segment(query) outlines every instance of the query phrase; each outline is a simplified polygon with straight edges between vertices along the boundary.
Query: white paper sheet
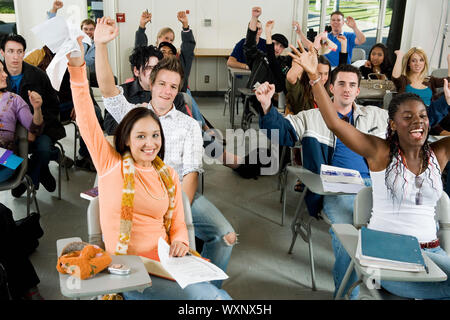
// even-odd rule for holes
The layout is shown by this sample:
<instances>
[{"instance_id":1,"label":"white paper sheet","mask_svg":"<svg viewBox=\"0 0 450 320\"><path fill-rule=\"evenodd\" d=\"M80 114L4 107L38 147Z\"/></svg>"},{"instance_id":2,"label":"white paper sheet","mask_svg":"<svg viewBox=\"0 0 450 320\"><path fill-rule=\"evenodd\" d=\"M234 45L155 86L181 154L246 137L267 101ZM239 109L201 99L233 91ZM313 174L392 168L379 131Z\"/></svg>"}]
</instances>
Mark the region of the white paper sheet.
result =
<instances>
[{"instance_id":1,"label":"white paper sheet","mask_svg":"<svg viewBox=\"0 0 450 320\"><path fill-rule=\"evenodd\" d=\"M223 280L229 277L219 268L213 264L201 258L189 255L182 257L169 257L170 246L168 244L164 239L160 238L158 242L158 254L161 263L166 270L177 282L183 290L188 285L196 283L214 280Z\"/></svg>"},{"instance_id":2,"label":"white paper sheet","mask_svg":"<svg viewBox=\"0 0 450 320\"><path fill-rule=\"evenodd\" d=\"M48 20L43 23L32 28L32 31L55 55L50 64L46 70L54 90L59 91L62 80L66 71L68 61L66 55L71 52L73 56L80 56L81 52L77 40L78 36L83 36L83 42L91 44L91 39L84 32L79 29L79 26L71 25L60 15Z\"/></svg>"},{"instance_id":3,"label":"white paper sheet","mask_svg":"<svg viewBox=\"0 0 450 320\"><path fill-rule=\"evenodd\" d=\"M329 192L342 192L352 194L358 193L361 189L365 187L365 184L359 172L355 170L325 165L321 164L321 171L320 175L324 191Z\"/></svg>"}]
</instances>

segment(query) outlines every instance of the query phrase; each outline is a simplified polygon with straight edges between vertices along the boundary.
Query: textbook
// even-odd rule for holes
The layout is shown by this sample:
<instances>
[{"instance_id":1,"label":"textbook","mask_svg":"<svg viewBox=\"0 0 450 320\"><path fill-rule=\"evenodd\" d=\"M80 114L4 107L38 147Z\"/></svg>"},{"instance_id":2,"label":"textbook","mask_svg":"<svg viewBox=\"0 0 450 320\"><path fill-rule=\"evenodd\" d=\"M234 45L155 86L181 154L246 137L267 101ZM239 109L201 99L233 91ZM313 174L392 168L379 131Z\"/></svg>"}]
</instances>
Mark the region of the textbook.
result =
<instances>
[{"instance_id":1,"label":"textbook","mask_svg":"<svg viewBox=\"0 0 450 320\"><path fill-rule=\"evenodd\" d=\"M363 227L359 231L359 237L355 256L359 261L362 266L385 269L415 272L421 272L427 270L417 237L373 230Z\"/></svg>"},{"instance_id":2,"label":"textbook","mask_svg":"<svg viewBox=\"0 0 450 320\"><path fill-rule=\"evenodd\" d=\"M363 188L365 187L365 184L359 172L360 171L349 169L321 164L320 175L324 191L329 192L343 192L347 193L356 194Z\"/></svg>"},{"instance_id":3,"label":"textbook","mask_svg":"<svg viewBox=\"0 0 450 320\"><path fill-rule=\"evenodd\" d=\"M0 164L13 170L14 170L22 163L23 159L23 158L16 156L11 150L3 149L5 148L0 148Z\"/></svg>"},{"instance_id":4,"label":"textbook","mask_svg":"<svg viewBox=\"0 0 450 320\"><path fill-rule=\"evenodd\" d=\"M88 200L92 200L97 197L98 197L98 187L95 187L93 188L80 193L80 197L81 197Z\"/></svg>"},{"instance_id":5,"label":"textbook","mask_svg":"<svg viewBox=\"0 0 450 320\"><path fill-rule=\"evenodd\" d=\"M160 238L158 244L158 254L160 262L140 256L146 268L149 273L155 275L168 279L176 281L183 289L188 285L201 282L216 280L223 280L229 277L219 268L203 258L197 257L189 254L183 257L169 257L169 253L170 247L164 239Z\"/></svg>"}]
</instances>

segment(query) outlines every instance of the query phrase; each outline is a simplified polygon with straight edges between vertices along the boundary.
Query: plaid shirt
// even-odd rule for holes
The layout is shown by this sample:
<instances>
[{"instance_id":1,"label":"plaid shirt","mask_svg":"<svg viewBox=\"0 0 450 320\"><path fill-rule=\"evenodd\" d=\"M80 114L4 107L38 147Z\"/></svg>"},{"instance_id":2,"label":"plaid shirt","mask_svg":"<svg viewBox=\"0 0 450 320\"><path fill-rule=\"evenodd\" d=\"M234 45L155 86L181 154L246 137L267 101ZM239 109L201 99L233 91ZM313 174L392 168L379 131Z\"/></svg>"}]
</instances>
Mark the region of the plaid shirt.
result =
<instances>
[{"instance_id":1,"label":"plaid shirt","mask_svg":"<svg viewBox=\"0 0 450 320\"><path fill-rule=\"evenodd\" d=\"M162 126L165 139L165 149L164 162L175 169L182 182L184 176L192 172L202 173L203 141L200 127L196 120L184 114L173 107L167 114L159 117ZM119 123L131 109L144 105L137 104L137 105L129 103L123 95L123 89L119 85L120 94L116 96L108 98L103 97L104 105L106 109L113 117ZM153 110L151 103L147 106Z\"/></svg>"}]
</instances>

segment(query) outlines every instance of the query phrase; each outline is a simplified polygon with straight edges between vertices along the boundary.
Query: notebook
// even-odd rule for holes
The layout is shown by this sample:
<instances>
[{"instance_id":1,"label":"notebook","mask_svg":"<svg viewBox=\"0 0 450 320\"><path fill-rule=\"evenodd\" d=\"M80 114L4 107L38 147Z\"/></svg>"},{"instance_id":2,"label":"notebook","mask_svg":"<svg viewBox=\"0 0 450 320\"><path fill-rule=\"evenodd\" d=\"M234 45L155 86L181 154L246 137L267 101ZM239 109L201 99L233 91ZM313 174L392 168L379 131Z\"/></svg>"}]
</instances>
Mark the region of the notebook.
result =
<instances>
[{"instance_id":1,"label":"notebook","mask_svg":"<svg viewBox=\"0 0 450 320\"><path fill-rule=\"evenodd\" d=\"M92 200L97 197L98 197L98 187L95 187L93 188L80 193L80 197L81 197L88 200Z\"/></svg>"},{"instance_id":2,"label":"notebook","mask_svg":"<svg viewBox=\"0 0 450 320\"><path fill-rule=\"evenodd\" d=\"M362 266L394 270L417 272L421 272L427 269L417 237L373 230L363 227L359 231L359 235L356 256Z\"/></svg>"}]
</instances>

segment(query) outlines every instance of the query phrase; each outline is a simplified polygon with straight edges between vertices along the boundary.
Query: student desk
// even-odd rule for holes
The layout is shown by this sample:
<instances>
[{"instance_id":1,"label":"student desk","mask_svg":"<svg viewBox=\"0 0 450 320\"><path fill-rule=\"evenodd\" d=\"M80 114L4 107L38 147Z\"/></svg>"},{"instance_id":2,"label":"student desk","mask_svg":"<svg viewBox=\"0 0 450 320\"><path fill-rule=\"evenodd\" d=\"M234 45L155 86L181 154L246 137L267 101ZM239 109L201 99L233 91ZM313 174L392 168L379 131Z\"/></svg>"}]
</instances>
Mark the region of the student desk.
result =
<instances>
[{"instance_id":1,"label":"student desk","mask_svg":"<svg viewBox=\"0 0 450 320\"><path fill-rule=\"evenodd\" d=\"M227 58L231 55L232 49L222 49L218 48L214 49L210 48L196 48L194 51L195 57L220 57Z\"/></svg>"},{"instance_id":2,"label":"student desk","mask_svg":"<svg viewBox=\"0 0 450 320\"><path fill-rule=\"evenodd\" d=\"M118 263L125 264L131 268L131 273L125 276L110 274L107 269L97 274L93 277L85 280L80 280L67 274L59 274L61 293L65 296L70 298L79 299L83 297L92 297L105 294L117 293L135 290L143 290L151 285L151 279L140 257L136 256L126 255L121 256L111 255L112 260L112 264ZM77 237L57 240L57 253L59 257L64 247L71 242L81 242L80 238Z\"/></svg>"},{"instance_id":3,"label":"student desk","mask_svg":"<svg viewBox=\"0 0 450 320\"><path fill-rule=\"evenodd\" d=\"M376 278L388 281L426 282L435 282L444 281L448 278L445 273L425 254L423 255L425 262L429 269L429 273L424 272L415 272L399 271L383 269L377 269L374 275L375 270L372 268L361 266L355 257L359 234L358 230L353 225L347 224L333 224L332 228L338 238L351 258L351 262L342 281L335 299L340 299L353 269L354 267L360 281L361 281L365 284ZM377 289L368 287L371 294L375 299L382 299Z\"/></svg>"}]
</instances>

